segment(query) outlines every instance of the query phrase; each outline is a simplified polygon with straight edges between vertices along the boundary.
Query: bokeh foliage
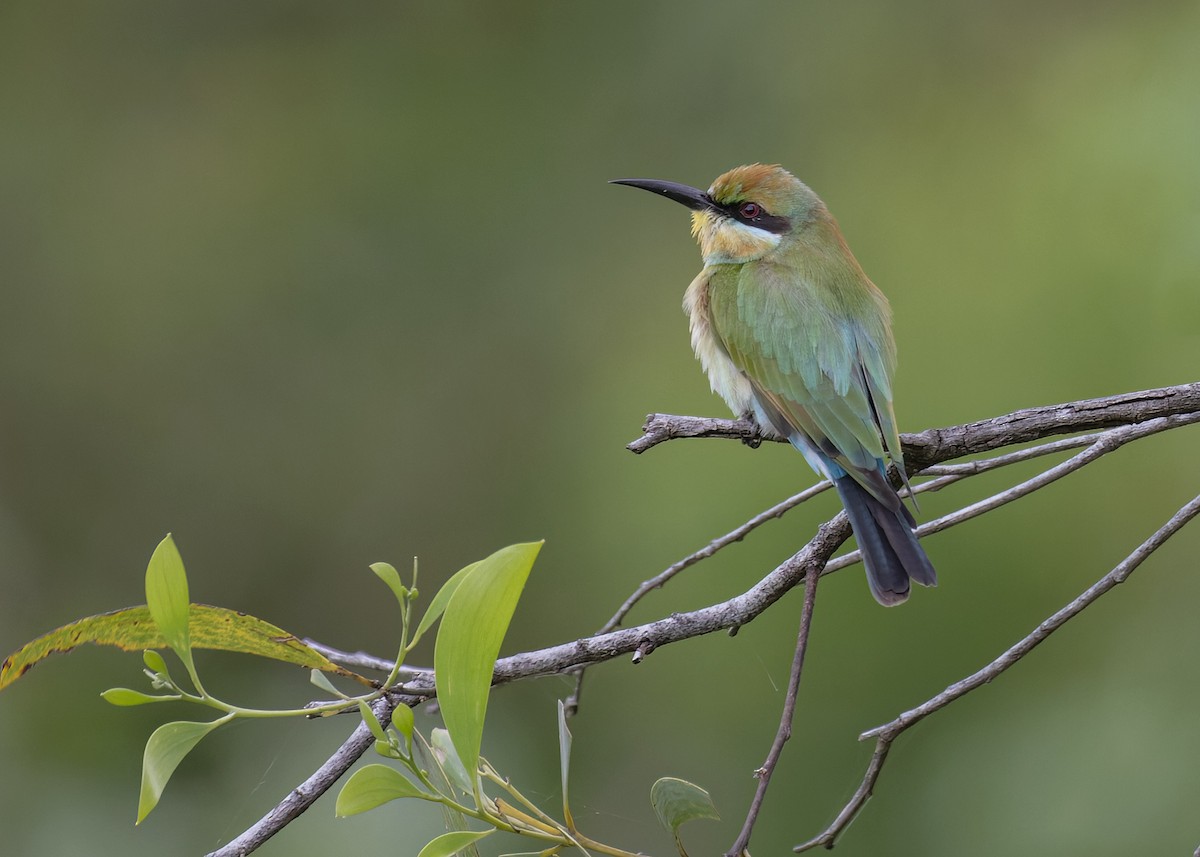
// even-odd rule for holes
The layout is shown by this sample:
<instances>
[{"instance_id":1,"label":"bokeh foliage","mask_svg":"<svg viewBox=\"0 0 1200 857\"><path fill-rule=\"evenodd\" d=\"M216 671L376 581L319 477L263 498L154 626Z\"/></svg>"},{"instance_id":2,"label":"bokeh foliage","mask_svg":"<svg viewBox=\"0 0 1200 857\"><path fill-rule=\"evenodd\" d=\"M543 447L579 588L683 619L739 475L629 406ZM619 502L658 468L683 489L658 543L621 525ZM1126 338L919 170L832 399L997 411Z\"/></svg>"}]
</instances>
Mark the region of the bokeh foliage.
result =
<instances>
[{"instance_id":1,"label":"bokeh foliage","mask_svg":"<svg viewBox=\"0 0 1200 857\"><path fill-rule=\"evenodd\" d=\"M677 443L636 459L622 449L649 410L722 414L691 357L679 300L698 263L683 213L603 183L630 174L699 183L751 159L785 163L825 196L867 271L893 300L901 358L896 407L904 430L976 419L1024 406L1196 380L1200 354L1200 11L1194 3L672 3L579 4L7 3L0 11L0 642L3 652L73 618L141 602L142 568L162 534L173 530L187 555L193 595L350 649L395 650L394 613L366 564L418 555L429 586L504 543L548 539L506 642L506 651L558 642L597 627L636 583L812 479L798 455L719 442ZM853 855L1183 853L1194 847L1199 774L1196 533L1185 531L1122 587L999 682L923 724L899 744L875 798L838 850ZM755 852L778 852L824 825L851 791L870 751L853 737L977 667L1124 556L1196 491L1195 429L1145 441L1028 500L929 542L944 584L894 612L877 608L855 570L823 585L801 700L802 729L787 749L755 839ZM200 853L237 834L326 756L349 728L338 722L239 727L189 755L152 820L132 829L141 742L162 713L110 709L97 694L138 674L137 657L96 651L42 664L0 701L0 819L10 853ZM705 785L723 811L711 851L731 843L776 721L799 608L797 596L737 635L701 640L593 671L574 731L573 808L595 834L665 854L672 849L643 796L665 772ZM494 694L485 754L524 781L558 788L555 700L568 686L552 679ZM767 528L645 604L634 619L708 603L740 591L796 548L835 503L829 499ZM425 818L381 811L335 823L330 799L263 852L311 855L437 833ZM307 676L211 655L228 692L283 706L308 698ZM927 518L975 496L995 480L922 503Z\"/></svg>"}]
</instances>

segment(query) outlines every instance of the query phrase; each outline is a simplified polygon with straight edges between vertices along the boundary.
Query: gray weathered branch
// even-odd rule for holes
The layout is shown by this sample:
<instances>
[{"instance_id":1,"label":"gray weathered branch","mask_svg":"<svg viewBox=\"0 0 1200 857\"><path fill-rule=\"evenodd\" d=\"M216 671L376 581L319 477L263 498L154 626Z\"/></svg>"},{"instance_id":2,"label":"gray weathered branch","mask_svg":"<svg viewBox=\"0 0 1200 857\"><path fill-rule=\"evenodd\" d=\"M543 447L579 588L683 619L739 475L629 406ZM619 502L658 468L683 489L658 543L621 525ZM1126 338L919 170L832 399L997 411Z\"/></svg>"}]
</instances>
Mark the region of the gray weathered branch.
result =
<instances>
[{"instance_id":1,"label":"gray weathered branch","mask_svg":"<svg viewBox=\"0 0 1200 857\"><path fill-rule=\"evenodd\" d=\"M221 848L209 853L206 857L242 857L251 853L303 813L322 795L373 745L375 740L365 722L360 721L352 733L333 755L302 783L296 787L275 807L261 819L236 838ZM412 704L407 700L385 695L370 706L376 717L385 728L389 725L393 709L399 704Z\"/></svg>"},{"instance_id":2,"label":"gray weathered branch","mask_svg":"<svg viewBox=\"0 0 1200 857\"><path fill-rule=\"evenodd\" d=\"M1057 435L1134 424L1165 416L1200 411L1200 381L1186 384L1112 396L1020 410L991 419L901 436L904 456L911 473L931 464ZM744 441L779 440L761 436L752 421L651 414L647 417L642 436L627 445L632 452L641 453L664 441L680 438L730 438Z\"/></svg>"},{"instance_id":3,"label":"gray weathered branch","mask_svg":"<svg viewBox=\"0 0 1200 857\"><path fill-rule=\"evenodd\" d=\"M654 648L720 630L733 630L753 620L810 573L826 574L831 556L851 534L843 513L818 527L812 540L747 591L724 602L630 628L612 630L564 644L502 658L496 664L494 679L497 683L561 673L631 653L643 656ZM1136 425L1159 419L1159 424L1131 434L1137 437L1200 420L1200 382L1178 386L1018 411L991 419L901 436L910 472L953 459L1063 434ZM243 857L313 804L371 745L369 734L361 724L336 753L307 780L244 834L208 857ZM750 421L655 415L648 417L643 436L628 446L638 454L668 439L688 437L724 437L754 444L763 439ZM1200 503L1199 497L1104 580L1125 568L1103 591L1117 583L1184 522L1180 516ZM410 699L422 698L434 692L434 676L429 670L415 670L394 690ZM895 735L876 750L864 782L866 801ZM352 656L356 666L390 668L390 662L357 652ZM982 469L975 464L939 475L938 483L953 481ZM1094 457L1100 442L1112 443L1106 432L1079 441ZM701 558L745 535L752 527L718 540ZM1097 598L1101 591L1064 616L1033 645ZM323 646L325 653L336 661L340 652ZM944 707L971 687L937 705ZM996 458L1015 460L1023 456L1010 454ZM757 517L765 521L774 515L769 512ZM830 844L844 826L831 833ZM1055 449L1077 445L1068 441Z\"/></svg>"},{"instance_id":4,"label":"gray weathered branch","mask_svg":"<svg viewBox=\"0 0 1200 857\"><path fill-rule=\"evenodd\" d=\"M876 739L876 747L860 786L835 819L820 835L792 849L798 853L819 846L831 849L840 835L853 820L871 795L892 744L900 734L926 717L996 678L1046 639L1056 630L1118 584L1123 583L1143 561L1200 512L1200 496L1197 496L1177 512L1173 517L1119 564L1076 598L1038 625L1033 631L979 671L955 683L922 704L900 715L888 723L865 732L860 736L860 740Z\"/></svg>"}]
</instances>

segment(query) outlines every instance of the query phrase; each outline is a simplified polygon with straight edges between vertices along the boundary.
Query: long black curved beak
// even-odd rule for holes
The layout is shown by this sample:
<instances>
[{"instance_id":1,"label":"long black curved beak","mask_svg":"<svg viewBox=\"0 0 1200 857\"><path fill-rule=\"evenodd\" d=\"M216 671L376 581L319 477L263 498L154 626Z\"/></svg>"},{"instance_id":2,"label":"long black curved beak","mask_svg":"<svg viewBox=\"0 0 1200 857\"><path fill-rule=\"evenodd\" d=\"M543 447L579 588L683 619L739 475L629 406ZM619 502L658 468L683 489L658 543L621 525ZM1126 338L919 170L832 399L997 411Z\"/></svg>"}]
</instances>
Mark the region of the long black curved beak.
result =
<instances>
[{"instance_id":1,"label":"long black curved beak","mask_svg":"<svg viewBox=\"0 0 1200 857\"><path fill-rule=\"evenodd\" d=\"M624 185L642 189L662 195L693 210L714 209L718 207L705 191L683 184L668 181L648 179L618 179L609 182L613 184Z\"/></svg>"}]
</instances>

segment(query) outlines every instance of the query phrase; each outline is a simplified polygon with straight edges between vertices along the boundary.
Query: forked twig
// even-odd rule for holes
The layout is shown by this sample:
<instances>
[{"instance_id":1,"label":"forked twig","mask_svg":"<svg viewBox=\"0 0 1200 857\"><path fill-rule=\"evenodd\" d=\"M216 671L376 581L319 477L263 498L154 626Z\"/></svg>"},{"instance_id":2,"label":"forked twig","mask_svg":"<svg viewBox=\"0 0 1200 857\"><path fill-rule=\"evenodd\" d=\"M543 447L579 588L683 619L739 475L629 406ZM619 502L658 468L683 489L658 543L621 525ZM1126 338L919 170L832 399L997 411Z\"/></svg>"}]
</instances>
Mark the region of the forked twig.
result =
<instances>
[{"instance_id":1,"label":"forked twig","mask_svg":"<svg viewBox=\"0 0 1200 857\"><path fill-rule=\"evenodd\" d=\"M832 487L832 482L822 481L760 513L725 535L711 541L708 545L676 562L660 573L641 583L597 633L604 634L618 627L632 608L649 593L663 586L680 573L704 559L711 557L724 547L739 541L755 529L773 519L781 518L783 514ZM567 715L572 716L577 712L582 693L584 668L575 671L575 687L563 704Z\"/></svg>"},{"instance_id":2,"label":"forked twig","mask_svg":"<svg viewBox=\"0 0 1200 857\"><path fill-rule=\"evenodd\" d=\"M900 734L926 717L999 676L1051 635L1056 630L1118 584L1123 583L1142 562L1200 512L1200 495L1184 506L1165 524L1113 569L1073 600L1040 624L1029 634L979 671L955 683L917 707L903 713L888 723L862 733L859 740L876 739L875 749L861 784L833 822L820 835L792 849L798 853L820 846L831 848L870 797L883 767L892 744Z\"/></svg>"},{"instance_id":3,"label":"forked twig","mask_svg":"<svg viewBox=\"0 0 1200 857\"><path fill-rule=\"evenodd\" d=\"M355 729L335 753L301 784L296 787L275 807L261 819L236 838L217 850L211 852L205 857L243 857L254 851L289 823L302 814L344 774L375 741L365 722L360 721ZM386 727L396 706L407 703L392 695L384 695L370 706L380 723Z\"/></svg>"},{"instance_id":4,"label":"forked twig","mask_svg":"<svg viewBox=\"0 0 1200 857\"><path fill-rule=\"evenodd\" d=\"M773 519L778 519L786 512L832 487L832 483L824 480L760 513L730 532L712 541L703 548L676 562L657 575L643 582L629 597L597 633L604 633L619 627L624 618L637 602L648 593L661 587L679 573L701 561L714 555L724 547L740 541L753 530Z\"/></svg>"},{"instance_id":5,"label":"forked twig","mask_svg":"<svg viewBox=\"0 0 1200 857\"><path fill-rule=\"evenodd\" d=\"M1093 441L1084 451L1028 480L920 526L916 532L922 537L944 530L1012 502L1052 483L1132 441L1175 427L1200 423L1200 413L1191 413L1153 419L1143 423L1120 427L1088 436ZM860 562L859 551L855 551L830 561L826 568L826 574ZM951 479L955 474L937 479Z\"/></svg>"},{"instance_id":6,"label":"forked twig","mask_svg":"<svg viewBox=\"0 0 1200 857\"><path fill-rule=\"evenodd\" d=\"M785 743L790 739L800 683L811 627L816 594L820 574L808 573L805 578L805 593L797 642L779 727L765 761L755 774L758 779L757 787L741 831L725 857L749 857L748 849L754 825L760 812L772 775L780 757Z\"/></svg>"}]
</instances>

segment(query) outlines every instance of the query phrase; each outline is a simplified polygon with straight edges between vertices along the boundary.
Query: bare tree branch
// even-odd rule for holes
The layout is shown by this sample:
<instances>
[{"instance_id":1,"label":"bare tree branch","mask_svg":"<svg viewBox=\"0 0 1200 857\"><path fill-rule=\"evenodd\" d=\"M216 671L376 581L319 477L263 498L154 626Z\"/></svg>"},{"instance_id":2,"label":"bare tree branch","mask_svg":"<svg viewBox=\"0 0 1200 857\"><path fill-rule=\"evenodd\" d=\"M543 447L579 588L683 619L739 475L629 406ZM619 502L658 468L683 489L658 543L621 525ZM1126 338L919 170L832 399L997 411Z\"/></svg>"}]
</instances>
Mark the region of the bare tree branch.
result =
<instances>
[{"instance_id":1,"label":"bare tree branch","mask_svg":"<svg viewBox=\"0 0 1200 857\"><path fill-rule=\"evenodd\" d=\"M362 721L333 755L302 783L296 787L275 807L261 819L236 838L221 848L209 853L206 857L244 857L255 850L305 811L339 779L375 741L366 724ZM372 705L372 710L385 729L397 704L410 704L414 700L402 701L393 695L384 695Z\"/></svg>"},{"instance_id":2,"label":"bare tree branch","mask_svg":"<svg viewBox=\"0 0 1200 857\"><path fill-rule=\"evenodd\" d=\"M1056 435L1109 428L1175 414L1200 411L1200 382L1113 396L1021 410L987 420L901 436L905 459L911 472L935 463ZM650 414L643 428L643 435L626 446L633 452L641 453L665 441L678 438L720 437L741 440L780 440L761 436L752 421Z\"/></svg>"},{"instance_id":3,"label":"bare tree branch","mask_svg":"<svg viewBox=\"0 0 1200 857\"><path fill-rule=\"evenodd\" d=\"M640 599L653 590L661 587L679 573L704 559L711 557L721 549L742 539L753 530L772 519L778 519L786 512L832 487L832 483L823 480L809 488L784 500L752 518L732 531L712 541L703 548L678 561L659 574L643 582L597 633L605 633L618 627L629 611Z\"/></svg>"},{"instance_id":4,"label":"bare tree branch","mask_svg":"<svg viewBox=\"0 0 1200 857\"><path fill-rule=\"evenodd\" d=\"M643 625L532 652L515 655L497 661L494 677L496 683L560 673L582 664L604 661L640 650L649 650L668 643L746 624L775 602L811 571L815 577L832 554L850 534L843 515L821 526L813 540L751 589L727 602ZM303 812L374 744L366 725L360 724L342 746L317 771L247 831L222 848L210 853L207 857L245 857ZM396 689L403 704L410 704L427 698L435 692L431 670ZM382 723L391 715L391 708L375 710ZM398 698L389 694L392 708ZM338 653L325 646L324 651Z\"/></svg>"},{"instance_id":5,"label":"bare tree branch","mask_svg":"<svg viewBox=\"0 0 1200 857\"><path fill-rule=\"evenodd\" d=\"M952 464L940 465L931 465L922 469L914 475L924 476L973 475L1054 453L1086 446L1096 441L1102 434L1098 432L1043 443L1038 445L991 457Z\"/></svg>"},{"instance_id":6,"label":"bare tree branch","mask_svg":"<svg viewBox=\"0 0 1200 857\"><path fill-rule=\"evenodd\" d=\"M349 668L366 669L385 673L390 673L394 665L394 660L383 658L364 651L350 652L338 649L309 638L302 638L303 643L328 658L335 663ZM420 672L422 668L416 667L401 668L400 681L405 680L415 672Z\"/></svg>"},{"instance_id":7,"label":"bare tree branch","mask_svg":"<svg viewBox=\"0 0 1200 857\"><path fill-rule=\"evenodd\" d=\"M1119 564L1076 598L1044 621L1029 634L979 671L951 685L937 695L886 724L864 732L859 740L877 739L874 753L860 786L829 827L816 837L794 848L795 853L821 846L831 848L871 795L892 744L898 736L921 720L975 689L993 680L1040 644L1056 630L1118 584L1123 583L1143 561L1200 512L1200 495L1184 506L1164 525Z\"/></svg>"},{"instance_id":8,"label":"bare tree branch","mask_svg":"<svg viewBox=\"0 0 1200 857\"><path fill-rule=\"evenodd\" d=\"M916 487L914 493L939 490L966 477L1057 452L1090 445L1105 437L1105 443L1084 456L1073 459L1066 466L1050 471L1054 475L1038 477L953 514L963 517L947 516L923 526L918 532L922 535L934 533L1023 496L1077 469L1129 441L1179 425L1200 421L1200 413L1161 418L1145 431L1130 432L1137 424L1121 426L1115 434L1104 432L1057 440L985 459L941 466L931 465L913 475L945 477ZM634 606L649 593L663 586L681 572L716 553L723 548L740 541L752 531L770 520L780 518L787 512L832 486L825 480L771 507L640 584L597 633L603 634L615 629ZM585 670L575 670L576 686L564 703L568 717L576 714L580 701ZM859 551L831 560L824 574L861 562ZM713 420L702 420L703 425L711 427ZM337 661L351 666L351 661ZM745 441L744 436L732 435Z\"/></svg>"},{"instance_id":9,"label":"bare tree branch","mask_svg":"<svg viewBox=\"0 0 1200 857\"><path fill-rule=\"evenodd\" d=\"M604 634L617 628L628 613L643 597L664 585L678 574L702 560L710 557L723 548L741 540L753 530L770 520L780 518L784 513L832 487L830 482L823 480L757 515L731 532L711 541L708 545L673 564L657 575L643 582L625 601L597 633ZM573 691L563 703L567 716L573 716L577 711L582 692L584 670L580 669L575 672L576 683Z\"/></svg>"},{"instance_id":10,"label":"bare tree branch","mask_svg":"<svg viewBox=\"0 0 1200 857\"><path fill-rule=\"evenodd\" d=\"M724 602L689 612L679 613L645 624L584 638L568 643L501 658L496 663L494 682L498 684L532 677L559 674L581 666L610 660L621 655L641 651L645 653L674 642L723 630L733 630L749 623L799 583L810 570L820 572L834 551L849 537L850 529L842 513L820 526L812 540L747 591ZM433 692L433 673L421 673L396 689L400 692L426 696Z\"/></svg>"},{"instance_id":11,"label":"bare tree branch","mask_svg":"<svg viewBox=\"0 0 1200 857\"><path fill-rule=\"evenodd\" d=\"M805 577L805 593L797 642L779 727L765 761L755 774L759 781L742 829L725 857L749 857L749 845L754 825L760 812L772 775L780 757L785 743L790 739L801 677L810 633L818 583L821 575L809 573Z\"/></svg>"},{"instance_id":12,"label":"bare tree branch","mask_svg":"<svg viewBox=\"0 0 1200 857\"><path fill-rule=\"evenodd\" d=\"M1022 410L1003 416L945 429L931 429L909 437L905 450L906 461L910 467L920 469L927 465L1061 434L1104 429L1144 422L1157 418L1200 411L1200 381L1188 384Z\"/></svg>"},{"instance_id":13,"label":"bare tree branch","mask_svg":"<svg viewBox=\"0 0 1200 857\"><path fill-rule=\"evenodd\" d=\"M757 423L748 419L730 419L680 416L654 413L648 415L642 429L642 436L626 445L634 454L640 454L659 444L673 439L690 438L714 438L735 439L750 443L756 443L765 440L781 441L778 437L766 437L761 434Z\"/></svg>"},{"instance_id":14,"label":"bare tree branch","mask_svg":"<svg viewBox=\"0 0 1200 857\"><path fill-rule=\"evenodd\" d=\"M1095 439L1084 451L1024 482L923 525L917 531L920 537L938 532L1014 501L1054 482L1130 442L1171 428L1200 422L1200 412L1159 418L1142 423L1119 427L1090 436ZM859 551L831 560L826 569L826 573L838 570L860 561ZM940 479L952 479L952 475Z\"/></svg>"},{"instance_id":15,"label":"bare tree branch","mask_svg":"<svg viewBox=\"0 0 1200 857\"><path fill-rule=\"evenodd\" d=\"M496 661L495 683L566 672L633 652L642 656L660 646L720 630L734 630L754 619L808 575L815 577L851 563L848 556L835 566L828 561L851 533L843 513L819 526L810 542L748 590L724 602L630 628L614 630L548 648L514 655ZM1014 412L994 419L903 436L910 472L955 458L1063 434L1136 424L1170 416L1154 432L1200 420L1200 383ZM249 853L316 801L371 745L370 734L361 724L332 757L252 828L209 857L230 857ZM637 453L669 439L680 437L725 437L753 443L763 439L752 422L651 415L643 437L628 446ZM997 457L991 467L1089 443L1089 449L1062 465L1091 453L1092 459L1110 450L1093 452L1099 445L1115 442L1103 435L1047 445L1045 451L1025 450ZM394 691L406 698L426 698L434 693L433 673L427 670L416 670ZM774 507L701 551L693 563L738 540L757 525L786 510ZM935 490L990 465L974 461L959 469L946 471L916 490ZM348 653L324 647L325 654L338 661L368 668L382 667L385 661L364 653ZM867 797L890 746L891 739L878 746L864 783ZM934 523L943 528L970 518L957 513ZM657 578L668 579L680 570L647 580L648 592ZM1058 469L1054 468L1028 482L1033 482Z\"/></svg>"}]
</instances>

